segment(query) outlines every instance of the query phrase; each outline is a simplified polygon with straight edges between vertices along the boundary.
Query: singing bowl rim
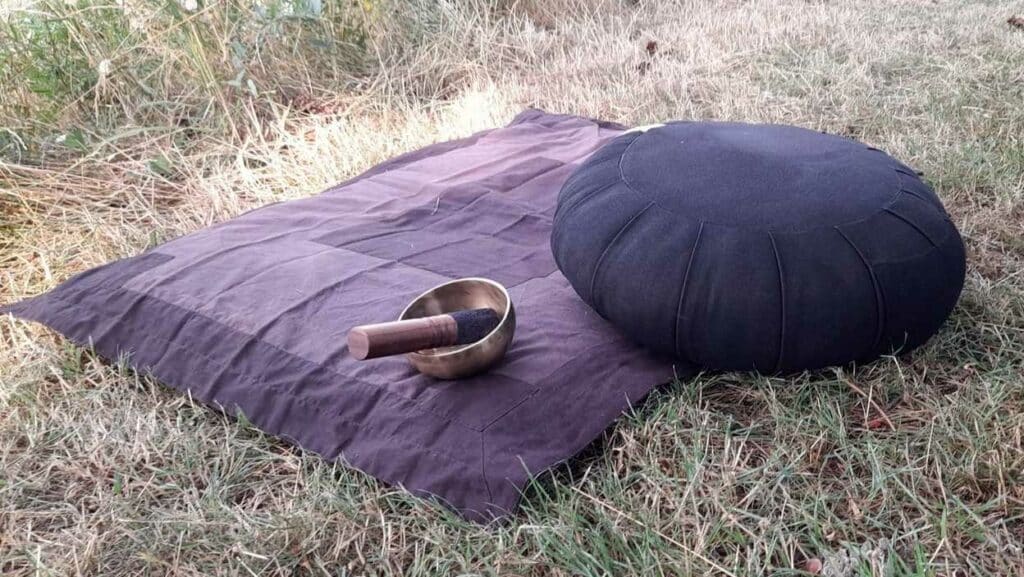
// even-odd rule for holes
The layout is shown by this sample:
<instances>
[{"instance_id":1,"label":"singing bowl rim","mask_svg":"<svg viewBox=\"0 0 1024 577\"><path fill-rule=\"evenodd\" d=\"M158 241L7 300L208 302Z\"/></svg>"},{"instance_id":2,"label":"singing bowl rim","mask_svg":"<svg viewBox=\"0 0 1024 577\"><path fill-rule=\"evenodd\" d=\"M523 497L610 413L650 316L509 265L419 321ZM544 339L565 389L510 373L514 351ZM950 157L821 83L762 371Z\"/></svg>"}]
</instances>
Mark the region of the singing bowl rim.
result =
<instances>
[{"instance_id":1,"label":"singing bowl rim","mask_svg":"<svg viewBox=\"0 0 1024 577\"><path fill-rule=\"evenodd\" d=\"M447 379L462 377L484 370L499 361L504 355L513 338L515 329L515 310L510 296L506 288L496 281L482 277L465 277L444 282L425 291L412 300L403 310L399 316L400 321L408 318L409 311L430 295L450 285L474 282L486 284L498 290L505 305L503 315L495 328L481 339L472 343L440 352L415 351L406 355L419 371L438 378ZM486 362L470 362L465 358L477 349L483 349L493 341L505 338L505 344L486 357ZM464 358L466 362L459 363Z\"/></svg>"}]
</instances>

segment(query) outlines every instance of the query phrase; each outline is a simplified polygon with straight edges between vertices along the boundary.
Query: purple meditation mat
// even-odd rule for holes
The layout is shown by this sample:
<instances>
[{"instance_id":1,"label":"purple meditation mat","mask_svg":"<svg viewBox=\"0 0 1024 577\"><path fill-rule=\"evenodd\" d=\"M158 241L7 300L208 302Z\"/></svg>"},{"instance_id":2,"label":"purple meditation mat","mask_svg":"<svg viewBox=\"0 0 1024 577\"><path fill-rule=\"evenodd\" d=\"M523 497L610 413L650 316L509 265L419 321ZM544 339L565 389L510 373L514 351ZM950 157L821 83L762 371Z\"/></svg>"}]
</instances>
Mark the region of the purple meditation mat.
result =
<instances>
[{"instance_id":1,"label":"purple meditation mat","mask_svg":"<svg viewBox=\"0 0 1024 577\"><path fill-rule=\"evenodd\" d=\"M527 110L506 127L407 153L314 197L269 205L123 260L84 272L44 295L0 309L45 324L111 359L127 353L131 365L202 401L245 416L263 430L330 459L338 458L380 479L437 498L472 520L486 521L512 512L528 479L575 455L653 388L673 377L673 365L630 344L578 297L556 267L549 244L558 191L570 173L596 149L622 131L620 127L581 118ZM393 320L414 297L443 281L470 276L490 277L508 287L519 318L515 339L503 363L483 375L456 381L440 381L418 374L403 356L359 363L348 354L345 335L356 324Z\"/></svg>"}]
</instances>

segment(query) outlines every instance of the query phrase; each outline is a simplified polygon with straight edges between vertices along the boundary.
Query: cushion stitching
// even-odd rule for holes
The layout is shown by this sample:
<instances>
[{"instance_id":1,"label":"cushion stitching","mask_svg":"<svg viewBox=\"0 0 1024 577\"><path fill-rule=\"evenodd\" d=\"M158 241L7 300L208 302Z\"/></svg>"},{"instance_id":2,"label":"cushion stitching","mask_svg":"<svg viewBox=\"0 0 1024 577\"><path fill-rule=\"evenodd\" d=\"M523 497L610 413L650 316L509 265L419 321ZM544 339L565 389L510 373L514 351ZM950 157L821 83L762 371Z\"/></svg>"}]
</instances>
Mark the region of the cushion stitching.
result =
<instances>
[{"instance_id":1,"label":"cushion stitching","mask_svg":"<svg viewBox=\"0 0 1024 577\"><path fill-rule=\"evenodd\" d=\"M907 194L920 200L927 203L930 206L934 208L932 202L926 199L919 194L911 190L903 188L905 189L901 189L901 193Z\"/></svg>"},{"instance_id":2,"label":"cushion stitching","mask_svg":"<svg viewBox=\"0 0 1024 577\"><path fill-rule=\"evenodd\" d=\"M887 207L884 211L894 216L911 227L921 235L934 247L938 246L936 242L921 228L916 224L907 218L901 215L897 212Z\"/></svg>"},{"instance_id":3,"label":"cushion stitching","mask_svg":"<svg viewBox=\"0 0 1024 577\"><path fill-rule=\"evenodd\" d=\"M691 248L690 254L684 274L679 296L675 321L673 329L673 345L675 350L676 356L684 358L691 364L697 364L687 355L682 354L679 347L679 323L682 318L682 313L685 296L688 285L688 281L693 262L701 239L705 222L702 220L693 244Z\"/></svg>"},{"instance_id":4,"label":"cushion stitching","mask_svg":"<svg viewBox=\"0 0 1024 577\"><path fill-rule=\"evenodd\" d=\"M902 180L899 175L907 173L900 170L898 166L891 166L896 174L896 192L877 210L861 218L835 224L816 226L805 229L782 230L776 231L787 234L806 233L825 229L829 227L848 226L869 220L893 205L903 191ZM628 179L625 174L623 165L627 154L635 143L648 132L638 133L636 138L627 145L620 157L618 165L620 179L629 190L646 200L650 200L649 195L645 194L638 189ZM712 222L702 219L701 222L707 222L712 225L741 230L755 230L762 229L765 227L747 226ZM663 210L675 215L679 218L693 222L693 219L661 206L656 201L652 201ZM889 154L883 152L888 158Z\"/></svg>"},{"instance_id":5,"label":"cushion stitching","mask_svg":"<svg viewBox=\"0 0 1024 577\"><path fill-rule=\"evenodd\" d=\"M656 203L652 201L627 221L620 229L603 250L595 265L590 284L590 300L596 304L598 300L594 298L594 290L596 280L604 260L610 250L622 236L625 231L629 229L632 224L649 209Z\"/></svg>"},{"instance_id":6,"label":"cushion stitching","mask_svg":"<svg viewBox=\"0 0 1024 577\"><path fill-rule=\"evenodd\" d=\"M779 336L778 354L773 373L778 373L783 365L784 357L784 353L786 318L786 304L784 274L780 254L774 237L771 231L768 231L768 235L771 242L773 253L777 264L780 295L780 314L781 318Z\"/></svg>"},{"instance_id":7,"label":"cushion stitching","mask_svg":"<svg viewBox=\"0 0 1024 577\"><path fill-rule=\"evenodd\" d=\"M552 223L555 227L564 219L568 213L581 205L590 198L615 186L615 181L583 194L575 201L565 205L563 210L559 210L560 206L556 209L556 213Z\"/></svg>"},{"instance_id":8,"label":"cushion stitching","mask_svg":"<svg viewBox=\"0 0 1024 577\"><path fill-rule=\"evenodd\" d=\"M876 329L874 339L870 347L865 356L876 350L880 342L884 326L887 324L884 304L884 300L879 281L872 265L860 249L841 229L835 227L836 230L856 253L866 268L871 281L876 303Z\"/></svg>"}]
</instances>

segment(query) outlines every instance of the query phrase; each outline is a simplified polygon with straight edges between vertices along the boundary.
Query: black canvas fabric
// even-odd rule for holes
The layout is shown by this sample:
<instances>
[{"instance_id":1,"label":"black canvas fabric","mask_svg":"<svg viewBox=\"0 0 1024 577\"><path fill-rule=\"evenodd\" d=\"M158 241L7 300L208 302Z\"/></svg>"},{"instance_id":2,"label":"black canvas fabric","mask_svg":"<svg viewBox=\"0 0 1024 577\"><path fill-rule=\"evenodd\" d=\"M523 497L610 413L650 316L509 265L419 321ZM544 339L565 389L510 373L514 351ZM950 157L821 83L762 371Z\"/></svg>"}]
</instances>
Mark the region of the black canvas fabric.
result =
<instances>
[{"instance_id":1,"label":"black canvas fabric","mask_svg":"<svg viewBox=\"0 0 1024 577\"><path fill-rule=\"evenodd\" d=\"M892 351L908 351L923 343L938 330L958 300L966 271L962 240L934 192L910 169L883 152L855 141L790 126L705 122L678 122L621 135L597 152L568 179L560 194L551 243L556 262L577 293L633 340L661 353L710 369L789 372L868 360Z\"/></svg>"}]
</instances>

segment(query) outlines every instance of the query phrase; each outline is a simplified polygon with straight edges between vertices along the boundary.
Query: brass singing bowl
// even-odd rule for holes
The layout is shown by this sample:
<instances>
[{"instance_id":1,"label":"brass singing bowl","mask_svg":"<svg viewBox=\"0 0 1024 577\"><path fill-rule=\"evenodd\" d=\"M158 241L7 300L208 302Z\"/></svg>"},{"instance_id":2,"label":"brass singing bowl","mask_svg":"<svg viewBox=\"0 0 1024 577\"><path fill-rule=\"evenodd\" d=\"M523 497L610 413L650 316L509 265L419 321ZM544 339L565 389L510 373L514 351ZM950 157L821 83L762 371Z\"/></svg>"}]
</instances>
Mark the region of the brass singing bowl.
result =
<instances>
[{"instance_id":1,"label":"brass singing bowl","mask_svg":"<svg viewBox=\"0 0 1024 577\"><path fill-rule=\"evenodd\" d=\"M500 324L483 338L471 344L430 349L409 353L408 358L417 370L425 374L442 379L454 379L469 376L485 370L499 362L504 356L514 336L516 321L514 308L506 289L498 283L484 278L465 278L444 283L425 292L409 304L400 315L399 320L403 320L441 314L466 309L491 308L501 316Z\"/></svg>"}]
</instances>

